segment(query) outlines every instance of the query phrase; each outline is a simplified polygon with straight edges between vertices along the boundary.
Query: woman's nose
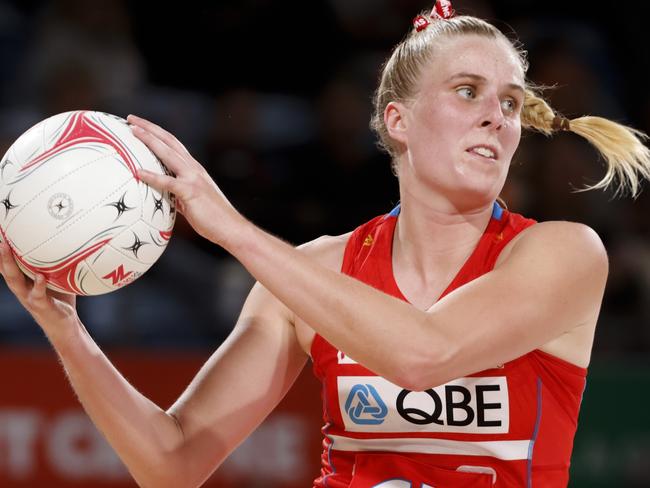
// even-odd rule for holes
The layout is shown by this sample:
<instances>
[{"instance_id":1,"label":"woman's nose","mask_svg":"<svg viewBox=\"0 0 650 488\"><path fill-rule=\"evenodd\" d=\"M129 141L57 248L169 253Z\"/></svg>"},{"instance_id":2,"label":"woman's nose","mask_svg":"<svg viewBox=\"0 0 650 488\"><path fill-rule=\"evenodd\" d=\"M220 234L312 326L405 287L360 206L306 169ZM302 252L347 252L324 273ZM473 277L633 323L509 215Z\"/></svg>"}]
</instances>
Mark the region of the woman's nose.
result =
<instances>
[{"instance_id":1,"label":"woman's nose","mask_svg":"<svg viewBox=\"0 0 650 488\"><path fill-rule=\"evenodd\" d=\"M501 105L501 101L497 99L491 99L486 101L486 105L484 114L482 116L480 126L483 127L488 127L492 126L497 130L501 129L504 123L505 119L502 109Z\"/></svg>"}]
</instances>

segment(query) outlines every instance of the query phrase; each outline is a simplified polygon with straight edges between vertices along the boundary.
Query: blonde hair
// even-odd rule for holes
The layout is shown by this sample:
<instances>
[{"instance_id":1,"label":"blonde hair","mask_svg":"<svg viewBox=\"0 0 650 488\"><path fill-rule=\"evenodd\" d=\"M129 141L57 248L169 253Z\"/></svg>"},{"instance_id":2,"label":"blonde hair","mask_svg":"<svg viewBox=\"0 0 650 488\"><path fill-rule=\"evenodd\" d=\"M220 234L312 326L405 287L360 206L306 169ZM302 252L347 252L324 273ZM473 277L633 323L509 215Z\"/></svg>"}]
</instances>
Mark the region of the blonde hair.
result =
<instances>
[{"instance_id":1,"label":"blonde hair","mask_svg":"<svg viewBox=\"0 0 650 488\"><path fill-rule=\"evenodd\" d=\"M521 117L522 127L538 131L549 137L557 131L566 130L579 135L588 140L598 151L606 161L607 169L605 176L598 182L593 185L587 186L580 191L609 188L616 181L615 194L630 193L634 198L640 193L640 179L650 179L650 150L642 143L649 138L646 134L638 130L601 117L585 116L569 120L554 112L547 102L530 87L526 92Z\"/></svg>"},{"instance_id":2,"label":"blonde hair","mask_svg":"<svg viewBox=\"0 0 650 488\"><path fill-rule=\"evenodd\" d=\"M548 136L560 131L571 131L587 139L599 152L607 162L607 171L602 180L595 184L584 188L584 190L609 188L616 180L615 193L629 193L636 197L640 190L640 179L650 179L650 150L642 143L649 137L642 132L601 117L587 116L569 120L556 113L544 99L536 88L527 83L521 118L522 128L538 131ZM517 41L512 41L490 23L472 16L457 16L446 20L435 20L420 32L415 28L395 48L383 66L379 86L373 98L374 110L370 125L378 137L378 145L392 156L394 171L397 161L397 149L384 123L384 110L391 101L406 102L415 95L420 74L432 58L434 46L444 38L466 35L477 35L493 39L501 39L507 41L519 57L524 76L529 68L526 53ZM423 17L429 12L422 12Z\"/></svg>"}]
</instances>

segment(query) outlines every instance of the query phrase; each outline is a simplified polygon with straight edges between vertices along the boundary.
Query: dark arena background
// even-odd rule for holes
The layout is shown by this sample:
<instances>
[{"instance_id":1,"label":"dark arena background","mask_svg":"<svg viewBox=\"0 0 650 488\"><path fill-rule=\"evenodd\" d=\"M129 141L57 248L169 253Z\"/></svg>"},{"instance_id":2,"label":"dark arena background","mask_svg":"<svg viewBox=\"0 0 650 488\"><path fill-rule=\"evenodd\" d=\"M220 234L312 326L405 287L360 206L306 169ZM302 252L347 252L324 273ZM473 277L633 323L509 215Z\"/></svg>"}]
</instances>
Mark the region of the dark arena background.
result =
<instances>
[{"instance_id":1,"label":"dark arena background","mask_svg":"<svg viewBox=\"0 0 650 488\"><path fill-rule=\"evenodd\" d=\"M430 2L417 0L358 0L163 2L102 0L0 1L0 145L3 153L26 128L51 115L74 109L100 110L123 116L132 113L144 116L172 131L205 166L237 208L253 222L296 245L323 234L341 234L393 207L399 195L387 155L378 152L368 126L371 99L381 62L410 27L412 18ZM637 200L614 199L612 193L571 191L601 178L604 167L584 140L569 133L550 139L527 133L514 160L503 198L511 209L539 220L559 219L583 222L597 230L609 250L610 275L582 406L571 469L571 487L650 487L650 197L647 187ZM165 254L141 280L113 294L79 300L79 312L94 338L130 381L166 409L209 355L229 333L252 282L246 271L223 251L197 237L181 219ZM531 81L556 87L547 94L555 108L569 117L596 113L650 132L650 105L647 7L643 1L622 3L458 0L454 4L459 12L480 15L507 31L515 30L529 52ZM84 414L42 333L2 283L0 287L0 487L135 487L123 466ZM308 367L286 400L213 476L206 486L224 487L305 488L319 473L321 408L319 391Z\"/></svg>"}]
</instances>

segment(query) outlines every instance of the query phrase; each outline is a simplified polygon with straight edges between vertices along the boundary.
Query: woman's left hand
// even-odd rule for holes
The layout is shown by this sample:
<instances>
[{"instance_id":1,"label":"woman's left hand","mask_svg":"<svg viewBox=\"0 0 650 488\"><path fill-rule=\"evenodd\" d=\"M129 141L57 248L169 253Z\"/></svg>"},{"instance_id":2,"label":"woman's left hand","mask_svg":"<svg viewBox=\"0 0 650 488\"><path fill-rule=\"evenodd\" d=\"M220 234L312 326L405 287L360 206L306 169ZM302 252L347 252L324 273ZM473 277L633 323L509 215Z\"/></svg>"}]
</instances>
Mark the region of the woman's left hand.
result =
<instances>
[{"instance_id":1,"label":"woman's left hand","mask_svg":"<svg viewBox=\"0 0 650 488\"><path fill-rule=\"evenodd\" d=\"M175 195L177 207L198 234L223 247L228 248L228 242L237 235L239 229L243 229L247 222L230 203L204 168L171 133L144 119L130 114L126 120L131 124L134 135L144 143L165 165L174 174L170 176L157 174L141 169L138 174L142 181L161 191L168 191Z\"/></svg>"}]
</instances>

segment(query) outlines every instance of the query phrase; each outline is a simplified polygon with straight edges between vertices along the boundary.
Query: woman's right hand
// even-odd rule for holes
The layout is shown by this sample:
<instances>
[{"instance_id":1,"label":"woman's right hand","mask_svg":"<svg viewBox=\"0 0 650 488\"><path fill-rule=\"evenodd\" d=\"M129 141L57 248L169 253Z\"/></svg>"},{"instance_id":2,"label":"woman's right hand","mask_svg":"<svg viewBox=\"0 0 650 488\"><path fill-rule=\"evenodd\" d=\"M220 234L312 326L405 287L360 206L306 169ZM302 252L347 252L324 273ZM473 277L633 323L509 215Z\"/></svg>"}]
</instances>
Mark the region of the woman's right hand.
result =
<instances>
[{"instance_id":1,"label":"woman's right hand","mask_svg":"<svg viewBox=\"0 0 650 488\"><path fill-rule=\"evenodd\" d=\"M0 241L0 271L8 287L23 306L34 318L52 341L56 337L72 333L75 328L81 326L76 309L76 296L62 293L47 289L45 277L41 275L36 275L34 280L29 279L20 269L16 263L11 250L7 243Z\"/></svg>"},{"instance_id":2,"label":"woman's right hand","mask_svg":"<svg viewBox=\"0 0 650 488\"><path fill-rule=\"evenodd\" d=\"M161 127L145 119L130 114L126 119L133 129L133 134L145 144L165 165L174 174L170 175L162 175L143 170L138 171L138 175L142 181L160 191L167 191L175 195L177 208L197 233L231 252L231 244L236 247L240 234L251 225L232 205L206 170L188 151L176 137Z\"/></svg>"}]
</instances>

